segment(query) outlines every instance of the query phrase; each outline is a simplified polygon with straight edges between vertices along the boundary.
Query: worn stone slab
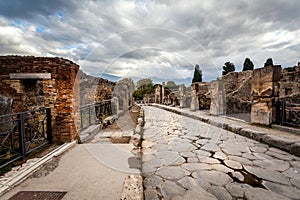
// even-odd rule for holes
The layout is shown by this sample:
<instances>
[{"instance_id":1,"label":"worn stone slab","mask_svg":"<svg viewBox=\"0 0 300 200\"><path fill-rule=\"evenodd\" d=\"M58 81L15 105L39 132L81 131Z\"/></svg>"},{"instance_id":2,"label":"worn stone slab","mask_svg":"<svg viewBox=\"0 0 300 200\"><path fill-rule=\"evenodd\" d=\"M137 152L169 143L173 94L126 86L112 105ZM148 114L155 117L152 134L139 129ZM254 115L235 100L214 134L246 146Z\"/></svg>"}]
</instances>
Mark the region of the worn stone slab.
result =
<instances>
[{"instance_id":1,"label":"worn stone slab","mask_svg":"<svg viewBox=\"0 0 300 200\"><path fill-rule=\"evenodd\" d=\"M266 154L262 153L252 153L257 159L264 160L273 160L274 158Z\"/></svg>"},{"instance_id":2,"label":"worn stone slab","mask_svg":"<svg viewBox=\"0 0 300 200\"><path fill-rule=\"evenodd\" d=\"M186 152L182 152L181 155L181 156L186 158L191 157L195 157L195 154L193 152L187 151Z\"/></svg>"},{"instance_id":3,"label":"worn stone slab","mask_svg":"<svg viewBox=\"0 0 300 200\"><path fill-rule=\"evenodd\" d=\"M299 168L294 167L290 168L282 173L284 174L284 175L290 178L297 179L295 180L300 180L300 168Z\"/></svg>"},{"instance_id":4,"label":"worn stone slab","mask_svg":"<svg viewBox=\"0 0 300 200\"><path fill-rule=\"evenodd\" d=\"M228 158L230 160L236 161L242 164L252 165L252 161L249 159L243 158L245 157L235 156L229 155Z\"/></svg>"},{"instance_id":5,"label":"worn stone slab","mask_svg":"<svg viewBox=\"0 0 300 200\"><path fill-rule=\"evenodd\" d=\"M218 186L214 186L210 187L207 191L214 195L215 196L219 199L226 200L232 200L232 196L230 194L224 187Z\"/></svg>"},{"instance_id":6,"label":"worn stone slab","mask_svg":"<svg viewBox=\"0 0 300 200\"><path fill-rule=\"evenodd\" d=\"M263 181L263 186L269 190L292 199L299 199L300 197L300 190L294 187L290 186L282 185L283 184L278 184L266 181Z\"/></svg>"},{"instance_id":7,"label":"worn stone slab","mask_svg":"<svg viewBox=\"0 0 300 200\"><path fill-rule=\"evenodd\" d=\"M211 169L215 169L214 170L222 172L227 173L231 172L232 174L233 170L229 168L224 165L220 164L212 164L211 167Z\"/></svg>"},{"instance_id":8,"label":"worn stone slab","mask_svg":"<svg viewBox=\"0 0 300 200\"><path fill-rule=\"evenodd\" d=\"M253 146L254 147L249 147L252 152L264 153L268 150L267 147Z\"/></svg>"},{"instance_id":9,"label":"worn stone slab","mask_svg":"<svg viewBox=\"0 0 300 200\"><path fill-rule=\"evenodd\" d=\"M238 198L242 198L244 195L245 190L251 188L253 188L249 185L245 184L241 184L233 182L234 183L230 183L225 186L225 187L227 190L233 197Z\"/></svg>"},{"instance_id":10,"label":"worn stone slab","mask_svg":"<svg viewBox=\"0 0 300 200\"><path fill-rule=\"evenodd\" d=\"M201 163L215 164L219 164L220 162L220 161L214 158L208 157L203 157L205 158L198 157Z\"/></svg>"},{"instance_id":11,"label":"worn stone slab","mask_svg":"<svg viewBox=\"0 0 300 200\"><path fill-rule=\"evenodd\" d=\"M215 158L223 160L227 160L228 159L227 155L222 152L223 151L219 151L217 152L212 156Z\"/></svg>"},{"instance_id":12,"label":"worn stone slab","mask_svg":"<svg viewBox=\"0 0 300 200\"><path fill-rule=\"evenodd\" d=\"M196 147L190 143L176 142L172 142L168 144L169 147L171 151L182 152L194 150L196 149Z\"/></svg>"},{"instance_id":13,"label":"worn stone slab","mask_svg":"<svg viewBox=\"0 0 300 200\"><path fill-rule=\"evenodd\" d=\"M270 151L265 152L266 154L274 157L281 160L289 161L293 160L293 157L291 156L292 155L279 153L272 151L268 150Z\"/></svg>"},{"instance_id":14,"label":"worn stone slab","mask_svg":"<svg viewBox=\"0 0 300 200\"><path fill-rule=\"evenodd\" d=\"M242 153L242 157L249 160L254 160L259 159L253 155L254 154L248 153Z\"/></svg>"},{"instance_id":15,"label":"worn stone slab","mask_svg":"<svg viewBox=\"0 0 300 200\"><path fill-rule=\"evenodd\" d=\"M175 183L171 181L167 180L163 185L161 189L161 193L163 197L163 198L167 200L172 199L172 197L181 196L185 194L186 192L186 190Z\"/></svg>"},{"instance_id":16,"label":"worn stone slab","mask_svg":"<svg viewBox=\"0 0 300 200\"><path fill-rule=\"evenodd\" d=\"M160 199L158 195L158 192L154 189L146 189L144 192L144 196L145 200L158 200Z\"/></svg>"},{"instance_id":17,"label":"worn stone slab","mask_svg":"<svg viewBox=\"0 0 300 200\"><path fill-rule=\"evenodd\" d=\"M230 167L228 168L237 169L242 169L242 165L239 163L235 161L231 160L225 160L224 162L226 166Z\"/></svg>"},{"instance_id":18,"label":"worn stone slab","mask_svg":"<svg viewBox=\"0 0 300 200\"><path fill-rule=\"evenodd\" d=\"M204 170L211 169L211 166L209 164L205 163L185 163L181 165L181 167L191 172L198 170Z\"/></svg>"},{"instance_id":19,"label":"worn stone slab","mask_svg":"<svg viewBox=\"0 0 300 200\"><path fill-rule=\"evenodd\" d=\"M276 160L269 160L265 159L267 160L257 160L253 161L253 165L264 168L277 171L282 172L286 170L290 167L289 163L285 162L286 161Z\"/></svg>"},{"instance_id":20,"label":"worn stone slab","mask_svg":"<svg viewBox=\"0 0 300 200\"><path fill-rule=\"evenodd\" d=\"M206 180L202 179L198 179L190 177L184 177L178 181L179 184L186 189L190 190L197 187L200 187L206 190L211 186Z\"/></svg>"},{"instance_id":21,"label":"worn stone slab","mask_svg":"<svg viewBox=\"0 0 300 200\"><path fill-rule=\"evenodd\" d=\"M195 157L189 157L188 159L187 157L187 162L190 163L198 163L199 161L199 159Z\"/></svg>"},{"instance_id":22,"label":"worn stone slab","mask_svg":"<svg viewBox=\"0 0 300 200\"><path fill-rule=\"evenodd\" d=\"M243 182L245 178L244 177L240 172L236 172L236 171L232 173L232 176L242 182Z\"/></svg>"},{"instance_id":23,"label":"worn stone slab","mask_svg":"<svg viewBox=\"0 0 300 200\"><path fill-rule=\"evenodd\" d=\"M181 164L185 162L185 159L180 156L178 152L170 151L158 151L160 152L156 152L155 154L160 160L161 158L162 163L165 165L177 165Z\"/></svg>"},{"instance_id":24,"label":"worn stone slab","mask_svg":"<svg viewBox=\"0 0 300 200\"><path fill-rule=\"evenodd\" d=\"M193 152L195 153L200 160L204 158L208 157L212 154L211 153L203 150L194 150Z\"/></svg>"},{"instance_id":25,"label":"worn stone slab","mask_svg":"<svg viewBox=\"0 0 300 200\"><path fill-rule=\"evenodd\" d=\"M244 200L276 200L274 199L283 200L289 200L289 198L287 198L274 192L260 188L248 188L245 190L244 197L243 195Z\"/></svg>"},{"instance_id":26,"label":"worn stone slab","mask_svg":"<svg viewBox=\"0 0 300 200\"><path fill-rule=\"evenodd\" d=\"M245 170L252 174L253 174L258 177L263 179L266 180L274 182L283 184L290 185L290 183L287 178L283 174L276 171L264 169L263 168L255 167L244 165Z\"/></svg>"},{"instance_id":27,"label":"worn stone slab","mask_svg":"<svg viewBox=\"0 0 300 200\"><path fill-rule=\"evenodd\" d=\"M299 189L300 189L300 180L292 179L290 179L290 182Z\"/></svg>"},{"instance_id":28,"label":"worn stone slab","mask_svg":"<svg viewBox=\"0 0 300 200\"><path fill-rule=\"evenodd\" d=\"M192 174L193 177L201 179L204 179L211 184L214 185L220 186L225 185L233 181L226 173L221 172L212 170L213 171L197 171Z\"/></svg>"},{"instance_id":29,"label":"worn stone slab","mask_svg":"<svg viewBox=\"0 0 300 200\"><path fill-rule=\"evenodd\" d=\"M242 154L241 151L240 151L237 149L232 147L226 148L228 147L223 147L222 150L226 155L233 155L240 156Z\"/></svg>"},{"instance_id":30,"label":"worn stone slab","mask_svg":"<svg viewBox=\"0 0 300 200\"><path fill-rule=\"evenodd\" d=\"M143 184L146 189L151 188L161 187L162 182L163 184L163 179L160 177L155 175L151 175L151 176L146 177L143 182Z\"/></svg>"},{"instance_id":31,"label":"worn stone slab","mask_svg":"<svg viewBox=\"0 0 300 200\"><path fill-rule=\"evenodd\" d=\"M215 196L201 188L195 188L191 190L188 190L185 195L183 195L182 200L186 200L190 199L190 200L194 199L201 200L217 200L217 198Z\"/></svg>"},{"instance_id":32,"label":"worn stone slab","mask_svg":"<svg viewBox=\"0 0 300 200\"><path fill-rule=\"evenodd\" d=\"M185 176L191 174L188 171L178 166L166 166L168 167L163 167L157 170L156 175L157 175L163 178L168 179L175 180L180 179Z\"/></svg>"}]
</instances>

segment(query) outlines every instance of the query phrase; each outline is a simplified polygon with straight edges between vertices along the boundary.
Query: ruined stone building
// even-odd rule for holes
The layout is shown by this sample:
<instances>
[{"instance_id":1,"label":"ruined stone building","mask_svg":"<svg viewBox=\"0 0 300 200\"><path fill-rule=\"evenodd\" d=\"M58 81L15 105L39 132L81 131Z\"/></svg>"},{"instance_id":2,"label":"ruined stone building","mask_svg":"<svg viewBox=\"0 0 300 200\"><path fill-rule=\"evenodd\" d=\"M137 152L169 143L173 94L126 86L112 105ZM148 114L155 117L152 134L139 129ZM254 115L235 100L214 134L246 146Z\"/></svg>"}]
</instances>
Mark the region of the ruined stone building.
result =
<instances>
[{"instance_id":1,"label":"ruined stone building","mask_svg":"<svg viewBox=\"0 0 300 200\"><path fill-rule=\"evenodd\" d=\"M71 61L63 58L57 58L24 56L0 56L0 115L10 114L15 113L32 110L38 110L42 108L50 108L51 112L51 119L53 142L67 142L79 139L80 125L80 107L89 104L97 103L106 100L111 100L118 109L127 109L130 101L130 89L126 84L119 85L115 83L98 77L94 77L87 75L79 70L79 66Z\"/></svg>"},{"instance_id":2,"label":"ruined stone building","mask_svg":"<svg viewBox=\"0 0 300 200\"><path fill-rule=\"evenodd\" d=\"M175 91L168 90L168 95L162 91L166 90L164 85L157 84L155 88L154 98L154 102L174 106L178 106L181 108L189 108L193 111L198 110L209 110L210 114L218 115L227 114L249 113L249 118L251 112L251 122L269 125L273 123L278 123L278 120L283 114L287 122L291 121L295 124L300 124L300 62L297 67L292 71L283 70L280 65L271 66L240 72L232 72L223 76L218 80L208 82L196 82L191 84L189 92L184 85L180 85L179 90ZM279 108L283 100L285 102L285 111Z\"/></svg>"}]
</instances>

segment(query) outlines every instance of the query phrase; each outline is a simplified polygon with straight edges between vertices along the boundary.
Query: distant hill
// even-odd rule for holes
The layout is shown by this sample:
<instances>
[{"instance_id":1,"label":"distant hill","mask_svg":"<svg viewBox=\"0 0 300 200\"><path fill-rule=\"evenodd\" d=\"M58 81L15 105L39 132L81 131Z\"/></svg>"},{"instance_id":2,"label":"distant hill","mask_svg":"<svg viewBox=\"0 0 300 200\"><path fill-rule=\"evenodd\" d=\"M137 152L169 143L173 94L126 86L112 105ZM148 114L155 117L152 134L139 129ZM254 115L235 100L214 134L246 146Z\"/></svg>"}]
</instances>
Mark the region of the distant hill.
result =
<instances>
[{"instance_id":1,"label":"distant hill","mask_svg":"<svg viewBox=\"0 0 300 200\"><path fill-rule=\"evenodd\" d=\"M117 76L105 73L101 74L90 74L90 76L93 76L98 77L109 80L109 81L116 82L122 79L122 77Z\"/></svg>"}]
</instances>

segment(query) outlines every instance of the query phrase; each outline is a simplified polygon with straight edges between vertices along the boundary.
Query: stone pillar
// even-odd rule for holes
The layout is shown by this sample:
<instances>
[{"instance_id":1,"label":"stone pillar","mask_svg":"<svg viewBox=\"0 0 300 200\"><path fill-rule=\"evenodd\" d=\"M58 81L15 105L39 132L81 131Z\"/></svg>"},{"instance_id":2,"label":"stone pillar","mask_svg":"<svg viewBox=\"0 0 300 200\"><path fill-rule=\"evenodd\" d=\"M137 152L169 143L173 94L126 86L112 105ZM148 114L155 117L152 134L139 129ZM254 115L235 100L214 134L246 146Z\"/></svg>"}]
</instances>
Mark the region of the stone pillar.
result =
<instances>
[{"instance_id":1,"label":"stone pillar","mask_svg":"<svg viewBox=\"0 0 300 200\"><path fill-rule=\"evenodd\" d=\"M191 88L191 102L190 109L191 111L195 111L199 109L199 103L197 93L198 85L194 83L192 83Z\"/></svg>"},{"instance_id":2,"label":"stone pillar","mask_svg":"<svg viewBox=\"0 0 300 200\"><path fill-rule=\"evenodd\" d=\"M118 115L119 111L119 101L118 97L113 97L112 100L112 111L113 115Z\"/></svg>"},{"instance_id":3,"label":"stone pillar","mask_svg":"<svg viewBox=\"0 0 300 200\"><path fill-rule=\"evenodd\" d=\"M123 96L123 109L124 111L128 110L129 104L129 96L130 96L129 92L129 88L127 84L124 84L122 88L123 88L122 94Z\"/></svg>"},{"instance_id":4,"label":"stone pillar","mask_svg":"<svg viewBox=\"0 0 300 200\"><path fill-rule=\"evenodd\" d=\"M209 86L211 94L211 95L210 114L215 115L219 115L226 114L226 95L223 81L221 80L215 80L210 82Z\"/></svg>"},{"instance_id":5,"label":"stone pillar","mask_svg":"<svg viewBox=\"0 0 300 200\"><path fill-rule=\"evenodd\" d=\"M179 99L180 103L180 108L185 108L186 106L186 99L185 92L186 94L186 89L184 84L181 84L179 87L179 95L180 101Z\"/></svg>"},{"instance_id":6,"label":"stone pillar","mask_svg":"<svg viewBox=\"0 0 300 200\"><path fill-rule=\"evenodd\" d=\"M279 93L278 89L281 76L281 65L275 66L269 66L253 70L253 77L251 87L252 100L251 113L251 123L263 124L264 125L269 125L276 121L276 103L278 96L279 98Z\"/></svg>"}]
</instances>

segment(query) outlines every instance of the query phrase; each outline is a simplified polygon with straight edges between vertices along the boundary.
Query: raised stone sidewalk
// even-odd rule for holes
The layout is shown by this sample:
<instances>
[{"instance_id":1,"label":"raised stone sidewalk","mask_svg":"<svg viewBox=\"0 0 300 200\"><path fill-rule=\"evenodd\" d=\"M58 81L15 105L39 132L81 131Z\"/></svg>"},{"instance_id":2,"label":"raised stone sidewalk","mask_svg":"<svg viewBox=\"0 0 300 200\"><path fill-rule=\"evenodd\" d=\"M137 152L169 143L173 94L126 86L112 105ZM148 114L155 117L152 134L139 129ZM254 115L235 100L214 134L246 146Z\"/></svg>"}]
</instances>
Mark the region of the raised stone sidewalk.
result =
<instances>
[{"instance_id":1,"label":"raised stone sidewalk","mask_svg":"<svg viewBox=\"0 0 300 200\"><path fill-rule=\"evenodd\" d=\"M197 119L201 121L224 129L232 132L255 140L261 142L265 143L271 146L276 147L297 156L300 156L300 135L290 133L282 130L278 130L270 128L266 128L253 125L250 124L241 120L235 120L231 118L224 116L214 116L202 111L191 111L187 108L181 109L180 108L157 104L150 104L153 106L182 115L195 119Z\"/></svg>"}]
</instances>

